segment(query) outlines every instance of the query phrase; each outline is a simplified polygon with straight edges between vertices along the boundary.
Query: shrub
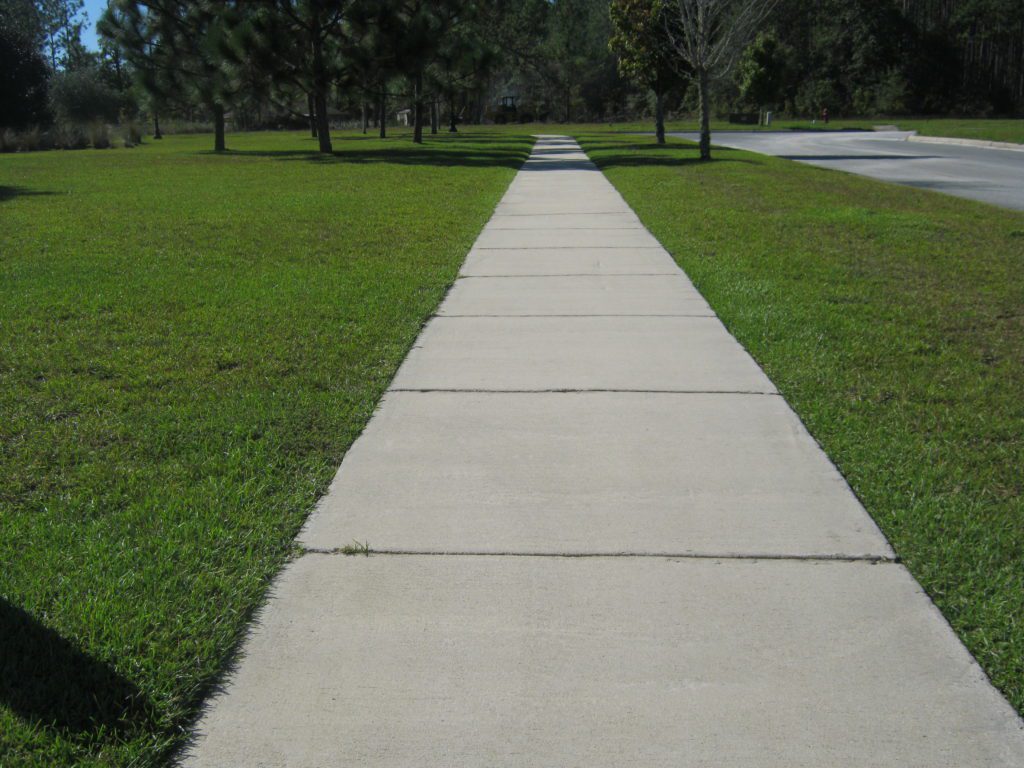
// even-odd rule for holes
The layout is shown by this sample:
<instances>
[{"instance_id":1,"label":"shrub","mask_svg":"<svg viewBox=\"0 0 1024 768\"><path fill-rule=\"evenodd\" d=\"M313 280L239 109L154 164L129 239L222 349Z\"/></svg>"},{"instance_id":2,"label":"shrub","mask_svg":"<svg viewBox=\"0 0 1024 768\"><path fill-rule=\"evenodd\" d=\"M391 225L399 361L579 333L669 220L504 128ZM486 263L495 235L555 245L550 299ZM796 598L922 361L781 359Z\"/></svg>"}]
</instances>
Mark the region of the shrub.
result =
<instances>
[{"instance_id":1,"label":"shrub","mask_svg":"<svg viewBox=\"0 0 1024 768\"><path fill-rule=\"evenodd\" d=\"M36 128L38 135L38 140L36 144L36 150L54 150L54 140L51 130L38 131Z\"/></svg>"},{"instance_id":2,"label":"shrub","mask_svg":"<svg viewBox=\"0 0 1024 768\"><path fill-rule=\"evenodd\" d=\"M121 129L124 143L126 147L134 146L142 143L143 136L142 127L136 120L131 119L127 119L123 121Z\"/></svg>"},{"instance_id":3,"label":"shrub","mask_svg":"<svg viewBox=\"0 0 1024 768\"><path fill-rule=\"evenodd\" d=\"M88 124L87 131L89 142L94 149L107 149L111 147L111 140L109 127L104 123L97 121Z\"/></svg>"},{"instance_id":4,"label":"shrub","mask_svg":"<svg viewBox=\"0 0 1024 768\"><path fill-rule=\"evenodd\" d=\"M42 142L42 133L38 127L33 127L22 131L17 134L17 146L19 151L35 151L41 148Z\"/></svg>"},{"instance_id":5,"label":"shrub","mask_svg":"<svg viewBox=\"0 0 1024 768\"><path fill-rule=\"evenodd\" d=\"M57 148L66 149L83 149L89 147L89 138L79 124L64 122L56 125L53 131L53 138L54 144Z\"/></svg>"},{"instance_id":6,"label":"shrub","mask_svg":"<svg viewBox=\"0 0 1024 768\"><path fill-rule=\"evenodd\" d=\"M59 123L70 124L88 124L94 121L116 122L121 106L121 96L102 81L94 69L88 67L60 73L54 76L50 88L50 98L54 113Z\"/></svg>"}]
</instances>

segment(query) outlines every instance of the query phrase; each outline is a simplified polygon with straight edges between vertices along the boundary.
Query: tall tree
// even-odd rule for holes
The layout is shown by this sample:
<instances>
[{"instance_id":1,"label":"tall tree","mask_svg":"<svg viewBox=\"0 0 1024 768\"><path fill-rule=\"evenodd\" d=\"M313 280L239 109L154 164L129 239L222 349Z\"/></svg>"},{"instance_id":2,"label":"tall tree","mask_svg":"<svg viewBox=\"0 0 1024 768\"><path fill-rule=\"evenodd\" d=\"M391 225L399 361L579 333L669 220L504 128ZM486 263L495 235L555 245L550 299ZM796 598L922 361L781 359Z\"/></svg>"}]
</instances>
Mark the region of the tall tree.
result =
<instances>
[{"instance_id":1,"label":"tall tree","mask_svg":"<svg viewBox=\"0 0 1024 768\"><path fill-rule=\"evenodd\" d=\"M464 13L441 40L436 53L432 76L437 88L446 102L448 111L449 132L457 132L458 115L456 101L460 91L478 87L499 55L498 49L487 41L483 19L478 13L478 7L473 7L471 15Z\"/></svg>"},{"instance_id":2,"label":"tall tree","mask_svg":"<svg viewBox=\"0 0 1024 768\"><path fill-rule=\"evenodd\" d=\"M328 108L333 86L341 76L344 64L343 53L351 27L347 22L347 16L352 10L356 0L264 0L254 23L257 34L250 41L259 51L260 58L277 76L289 79L309 94L313 109L313 116L320 152L333 153Z\"/></svg>"},{"instance_id":3,"label":"tall tree","mask_svg":"<svg viewBox=\"0 0 1024 768\"><path fill-rule=\"evenodd\" d=\"M562 103L562 114L564 122L570 122L573 116L573 104L588 76L600 68L608 57L608 3L603 0L554 0L548 19L548 36L542 53L545 57L550 80L557 89Z\"/></svg>"},{"instance_id":4,"label":"tall tree","mask_svg":"<svg viewBox=\"0 0 1024 768\"><path fill-rule=\"evenodd\" d=\"M713 79L725 77L732 69L748 42L774 7L776 0L675 0L668 17L666 29L672 48L682 61L691 68L698 85L700 117L700 156L702 160L711 160L710 121Z\"/></svg>"},{"instance_id":5,"label":"tall tree","mask_svg":"<svg viewBox=\"0 0 1024 768\"><path fill-rule=\"evenodd\" d=\"M622 74L635 80L651 90L655 97L656 143L665 144L664 101L667 92L682 81L679 64L673 52L667 29L668 22L667 5L672 0L612 0L610 11L613 33L608 45L618 57L618 66Z\"/></svg>"},{"instance_id":6,"label":"tall tree","mask_svg":"<svg viewBox=\"0 0 1024 768\"><path fill-rule=\"evenodd\" d=\"M82 31L89 18L84 9L84 0L39 0L37 5L51 65L53 70L77 68L87 60L86 50L81 40Z\"/></svg>"},{"instance_id":7,"label":"tall tree","mask_svg":"<svg viewBox=\"0 0 1024 768\"><path fill-rule=\"evenodd\" d=\"M35 0L0 0L0 26L6 34L16 36L20 39L26 41L42 55L45 50L46 38L42 16L39 6Z\"/></svg>"},{"instance_id":8,"label":"tall tree","mask_svg":"<svg viewBox=\"0 0 1024 768\"><path fill-rule=\"evenodd\" d=\"M783 88L788 77L788 65L789 53L780 43L776 36L770 32L761 32L743 54L739 62L736 74L741 96L746 101L759 109L766 108L778 103L782 99Z\"/></svg>"},{"instance_id":9,"label":"tall tree","mask_svg":"<svg viewBox=\"0 0 1024 768\"><path fill-rule=\"evenodd\" d=\"M225 116L227 105L238 92L239 84L227 51L232 37L245 20L246 12L241 3L206 0L191 2L184 0L112 0L98 27L100 34L119 48L138 73L144 87L159 101L195 98L210 112L214 122L214 151L226 151Z\"/></svg>"},{"instance_id":10,"label":"tall tree","mask_svg":"<svg viewBox=\"0 0 1024 768\"><path fill-rule=\"evenodd\" d=\"M0 8L0 127L20 128L33 124L40 124L48 121L47 103L48 71L47 65L38 49L38 38L34 39L32 27L21 24L21 20L4 12L6 8Z\"/></svg>"},{"instance_id":11,"label":"tall tree","mask_svg":"<svg viewBox=\"0 0 1024 768\"><path fill-rule=\"evenodd\" d=\"M471 0L391 0L390 42L393 47L392 55L398 69L406 74L409 80L413 104L413 141L421 144L427 99L428 69L433 63L446 38L459 23L462 18L472 14Z\"/></svg>"}]
</instances>

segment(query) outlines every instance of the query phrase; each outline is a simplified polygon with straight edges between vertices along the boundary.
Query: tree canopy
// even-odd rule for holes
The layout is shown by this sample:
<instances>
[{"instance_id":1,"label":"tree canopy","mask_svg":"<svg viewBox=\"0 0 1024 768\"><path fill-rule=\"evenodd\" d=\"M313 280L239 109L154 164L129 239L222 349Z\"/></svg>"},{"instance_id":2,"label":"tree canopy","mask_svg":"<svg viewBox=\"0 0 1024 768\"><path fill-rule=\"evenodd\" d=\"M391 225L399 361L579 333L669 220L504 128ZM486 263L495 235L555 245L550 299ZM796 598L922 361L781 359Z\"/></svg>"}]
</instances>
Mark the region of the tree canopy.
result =
<instances>
[{"instance_id":1,"label":"tree canopy","mask_svg":"<svg viewBox=\"0 0 1024 768\"><path fill-rule=\"evenodd\" d=\"M331 152L331 129L341 124L376 124L383 137L388 123L409 115L415 141L444 122L452 132L463 122L554 120L599 121L653 116L660 136L666 114L768 109L796 116L815 116L825 107L834 115L1015 115L1024 111L1024 2L1013 0L605 0L110 0L98 26L103 49L89 52L81 42L86 23L82 0L0 0L1 127L20 128L70 120L172 119L214 125L215 149L224 149L226 127L309 127L323 152ZM701 34L696 20L715 17ZM753 24L744 23L751 9L760 9Z\"/></svg>"}]
</instances>

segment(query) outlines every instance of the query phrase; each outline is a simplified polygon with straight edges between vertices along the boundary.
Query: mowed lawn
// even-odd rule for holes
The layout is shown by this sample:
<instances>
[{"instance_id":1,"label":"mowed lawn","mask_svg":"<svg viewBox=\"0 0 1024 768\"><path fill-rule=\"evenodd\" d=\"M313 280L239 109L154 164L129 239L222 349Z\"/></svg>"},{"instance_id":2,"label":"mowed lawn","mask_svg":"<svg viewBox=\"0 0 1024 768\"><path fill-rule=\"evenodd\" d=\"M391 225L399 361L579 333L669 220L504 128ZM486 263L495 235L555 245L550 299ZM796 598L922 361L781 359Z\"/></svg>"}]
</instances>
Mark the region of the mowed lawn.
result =
<instances>
[{"instance_id":1,"label":"mowed lawn","mask_svg":"<svg viewBox=\"0 0 1024 768\"><path fill-rule=\"evenodd\" d=\"M927 136L1003 142L1024 144L1024 119L958 119L936 118L883 119L856 121L862 127L870 128L874 124L893 124L902 130L916 130L920 135ZM839 125L843 125L843 121L839 121Z\"/></svg>"},{"instance_id":2,"label":"mowed lawn","mask_svg":"<svg viewBox=\"0 0 1024 768\"><path fill-rule=\"evenodd\" d=\"M994 119L908 118L877 117L873 118L833 118L826 127L820 120L813 122L809 119L775 119L770 127L730 124L721 119L712 122L712 131L768 131L813 130L817 131L872 130L874 126L893 126L902 131L916 131L923 136L941 137L1002 142L1024 144L1024 119ZM654 132L653 121L639 122L632 121L608 126L618 131ZM666 125L667 132L694 132L700 129L696 119L686 120L670 120ZM587 126L572 126L576 130L587 130ZM549 132L553 129L549 126L544 130Z\"/></svg>"},{"instance_id":3,"label":"mowed lawn","mask_svg":"<svg viewBox=\"0 0 1024 768\"><path fill-rule=\"evenodd\" d=\"M737 338L758 360L838 466L901 557L1017 711L1024 711L1024 224L1024 214L767 157L720 149L713 164L698 163L694 145L676 141L660 149L649 139L580 132L579 141L655 235L669 249Z\"/></svg>"},{"instance_id":4,"label":"mowed lawn","mask_svg":"<svg viewBox=\"0 0 1024 768\"><path fill-rule=\"evenodd\" d=\"M942 137L1024 144L1024 119L961 119L939 118L895 118L880 117L876 118L833 119L827 126L828 130L842 130L846 129L871 130L877 125L888 125L904 131L916 131L923 136ZM778 120L769 128L760 130L821 130L826 128L820 121L813 123L808 120ZM719 130L749 130L749 127L724 124L715 127ZM691 128L678 130L697 130L696 124L691 124Z\"/></svg>"},{"instance_id":5,"label":"mowed lawn","mask_svg":"<svg viewBox=\"0 0 1024 768\"><path fill-rule=\"evenodd\" d=\"M274 574L292 552L292 538L362 426L532 144L528 137L467 131L466 135L429 137L421 149L402 136L382 141L349 134L336 138L336 156L323 160L305 134L230 135L227 155L210 154L210 136L172 137L134 149L0 155L0 766L158 765L180 740Z\"/></svg>"}]
</instances>

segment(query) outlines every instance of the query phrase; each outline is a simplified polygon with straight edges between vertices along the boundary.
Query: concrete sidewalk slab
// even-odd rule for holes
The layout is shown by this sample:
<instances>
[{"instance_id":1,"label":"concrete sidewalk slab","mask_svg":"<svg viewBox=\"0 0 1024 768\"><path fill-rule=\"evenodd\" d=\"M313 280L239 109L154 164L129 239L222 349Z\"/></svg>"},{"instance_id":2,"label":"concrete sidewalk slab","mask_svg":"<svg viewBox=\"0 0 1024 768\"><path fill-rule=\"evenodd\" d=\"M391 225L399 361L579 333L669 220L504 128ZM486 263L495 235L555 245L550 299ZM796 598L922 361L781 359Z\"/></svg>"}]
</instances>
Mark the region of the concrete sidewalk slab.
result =
<instances>
[{"instance_id":1,"label":"concrete sidewalk slab","mask_svg":"<svg viewBox=\"0 0 1024 768\"><path fill-rule=\"evenodd\" d=\"M603 393L538 394L389 393L299 537L304 546L335 550L357 541L370 543L374 549L435 552L614 553L892 557L891 549L839 474L782 399L778 396Z\"/></svg>"},{"instance_id":2,"label":"concrete sidewalk slab","mask_svg":"<svg viewBox=\"0 0 1024 768\"><path fill-rule=\"evenodd\" d=\"M609 248L662 248L657 240L644 229L633 227L628 228L595 230L581 229L520 229L508 230L484 228L473 247L480 249L494 248L508 249L568 247Z\"/></svg>"},{"instance_id":3,"label":"concrete sidewalk slab","mask_svg":"<svg viewBox=\"0 0 1024 768\"><path fill-rule=\"evenodd\" d=\"M557 200L546 198L537 199L536 195L525 192L507 195L495 210L495 214L505 216L510 215L563 214L602 214L624 204L617 194L610 191L599 194L590 194L583 196L578 194L568 195Z\"/></svg>"},{"instance_id":4,"label":"concrete sidewalk slab","mask_svg":"<svg viewBox=\"0 0 1024 768\"><path fill-rule=\"evenodd\" d=\"M453 318L437 317L427 325L393 381L393 389L448 389L505 391L544 390L712 391L774 393L777 389L716 318L686 317L583 317Z\"/></svg>"},{"instance_id":5,"label":"concrete sidewalk slab","mask_svg":"<svg viewBox=\"0 0 1024 768\"><path fill-rule=\"evenodd\" d=\"M510 187L495 210L495 215L522 214L535 214L544 215L574 213L623 213L630 210L616 190L601 178L601 183L585 182L568 187L561 184L531 184L527 186L517 184Z\"/></svg>"},{"instance_id":6,"label":"concrete sidewalk slab","mask_svg":"<svg viewBox=\"0 0 1024 768\"><path fill-rule=\"evenodd\" d=\"M461 271L462 276L585 275L654 274L676 275L680 273L677 265L665 251L658 249L608 249L562 248L558 249L511 249L471 250Z\"/></svg>"},{"instance_id":7,"label":"concrete sidewalk slab","mask_svg":"<svg viewBox=\"0 0 1024 768\"><path fill-rule=\"evenodd\" d=\"M676 275L641 275L541 277L463 278L456 282L438 312L442 316L504 316L625 315L646 316L665 315L714 317L711 309L685 276L677 270Z\"/></svg>"},{"instance_id":8,"label":"concrete sidewalk slab","mask_svg":"<svg viewBox=\"0 0 1024 768\"><path fill-rule=\"evenodd\" d=\"M341 765L405 768L409 766L579 768L748 766L760 768L970 768L1024 765L1024 733L1014 712L995 691L902 566L855 563L715 561L611 558L373 557L306 556L288 567L246 646L245 658L229 689L202 721L189 768L320 768Z\"/></svg>"},{"instance_id":9,"label":"concrete sidewalk slab","mask_svg":"<svg viewBox=\"0 0 1024 768\"><path fill-rule=\"evenodd\" d=\"M633 213L556 213L519 215L502 213L495 213L487 227L488 230L494 231L524 229L580 229L595 230L618 229L643 229L642 224Z\"/></svg>"}]
</instances>

